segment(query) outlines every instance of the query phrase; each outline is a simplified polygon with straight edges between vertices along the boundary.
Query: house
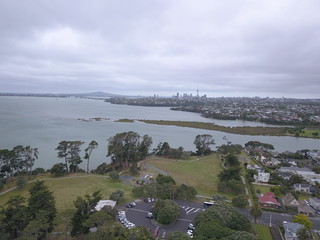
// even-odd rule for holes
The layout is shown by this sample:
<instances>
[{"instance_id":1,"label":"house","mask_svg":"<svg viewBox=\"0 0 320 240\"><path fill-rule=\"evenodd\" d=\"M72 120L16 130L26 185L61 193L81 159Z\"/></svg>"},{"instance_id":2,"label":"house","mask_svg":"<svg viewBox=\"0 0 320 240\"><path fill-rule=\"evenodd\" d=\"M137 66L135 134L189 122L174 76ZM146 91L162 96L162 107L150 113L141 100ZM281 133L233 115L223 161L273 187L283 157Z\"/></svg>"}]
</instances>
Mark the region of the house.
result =
<instances>
[{"instance_id":1,"label":"house","mask_svg":"<svg viewBox=\"0 0 320 240\"><path fill-rule=\"evenodd\" d=\"M303 200L299 201L300 206L298 208L298 212L299 214L303 214L309 216L314 216L316 211L308 204Z\"/></svg>"},{"instance_id":2,"label":"house","mask_svg":"<svg viewBox=\"0 0 320 240\"><path fill-rule=\"evenodd\" d=\"M290 193L287 193L285 197L281 198L281 200L284 206L287 207L294 208L299 209L297 208L301 205L300 204L296 198Z\"/></svg>"},{"instance_id":3,"label":"house","mask_svg":"<svg viewBox=\"0 0 320 240\"><path fill-rule=\"evenodd\" d=\"M293 176L291 175L295 175L289 172L278 172L278 176L279 176L286 180L291 180L289 179Z\"/></svg>"},{"instance_id":4,"label":"house","mask_svg":"<svg viewBox=\"0 0 320 240\"><path fill-rule=\"evenodd\" d=\"M314 209L319 210L320 210L320 199L315 197L311 197L309 200L310 207L311 205Z\"/></svg>"},{"instance_id":5,"label":"house","mask_svg":"<svg viewBox=\"0 0 320 240\"><path fill-rule=\"evenodd\" d=\"M263 195L259 197L259 201L260 205L264 207L275 208L279 208L280 206L280 204L275 197L276 196L272 193L268 192Z\"/></svg>"},{"instance_id":6,"label":"house","mask_svg":"<svg viewBox=\"0 0 320 240\"><path fill-rule=\"evenodd\" d=\"M293 185L293 189L296 191L307 193L309 194L314 192L315 190L316 189L309 184L299 183L298 183Z\"/></svg>"},{"instance_id":7,"label":"house","mask_svg":"<svg viewBox=\"0 0 320 240\"><path fill-rule=\"evenodd\" d=\"M261 167L258 165L254 165L248 164L247 167L247 169L251 170L255 170L259 172L264 170L261 168L263 167Z\"/></svg>"},{"instance_id":8,"label":"house","mask_svg":"<svg viewBox=\"0 0 320 240\"><path fill-rule=\"evenodd\" d=\"M116 201L108 200L100 200L95 207L96 212L97 211L100 211L103 207L107 206L111 206L109 207L114 208L117 202Z\"/></svg>"},{"instance_id":9,"label":"house","mask_svg":"<svg viewBox=\"0 0 320 240\"><path fill-rule=\"evenodd\" d=\"M272 158L270 159L266 161L265 160L265 165L269 167L272 167L277 166L281 163L278 159L274 158Z\"/></svg>"},{"instance_id":10,"label":"house","mask_svg":"<svg viewBox=\"0 0 320 240\"><path fill-rule=\"evenodd\" d=\"M284 233L285 240L298 240L297 236L297 232L298 230L303 228L304 226L298 223L288 222L284 224L283 225L285 231L285 235Z\"/></svg>"},{"instance_id":11,"label":"house","mask_svg":"<svg viewBox=\"0 0 320 240\"><path fill-rule=\"evenodd\" d=\"M260 182L265 183L269 182L270 178L270 173L260 172L256 175L254 175L255 182Z\"/></svg>"}]
</instances>

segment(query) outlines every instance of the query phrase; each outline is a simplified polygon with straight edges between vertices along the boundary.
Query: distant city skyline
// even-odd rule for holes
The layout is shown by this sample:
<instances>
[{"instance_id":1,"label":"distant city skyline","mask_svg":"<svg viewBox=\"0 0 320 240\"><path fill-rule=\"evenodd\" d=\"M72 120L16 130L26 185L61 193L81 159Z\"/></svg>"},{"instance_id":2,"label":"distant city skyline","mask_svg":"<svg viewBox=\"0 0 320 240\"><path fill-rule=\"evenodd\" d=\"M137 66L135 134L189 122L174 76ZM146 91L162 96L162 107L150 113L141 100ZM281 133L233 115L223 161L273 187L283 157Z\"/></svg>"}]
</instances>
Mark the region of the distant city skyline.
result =
<instances>
[{"instance_id":1,"label":"distant city skyline","mask_svg":"<svg viewBox=\"0 0 320 240\"><path fill-rule=\"evenodd\" d=\"M320 86L320 13L320 1L316 0L301 1L297 0L226 1L212 0L179 0L175 1L163 0L112 1L108 0L76 1L50 0L5 0L0 2L0 92L23 93L79 93L100 91L122 95L163 96L173 96L178 92L196 95L197 88L201 96L205 94L209 97L254 97L319 98Z\"/></svg>"}]
</instances>

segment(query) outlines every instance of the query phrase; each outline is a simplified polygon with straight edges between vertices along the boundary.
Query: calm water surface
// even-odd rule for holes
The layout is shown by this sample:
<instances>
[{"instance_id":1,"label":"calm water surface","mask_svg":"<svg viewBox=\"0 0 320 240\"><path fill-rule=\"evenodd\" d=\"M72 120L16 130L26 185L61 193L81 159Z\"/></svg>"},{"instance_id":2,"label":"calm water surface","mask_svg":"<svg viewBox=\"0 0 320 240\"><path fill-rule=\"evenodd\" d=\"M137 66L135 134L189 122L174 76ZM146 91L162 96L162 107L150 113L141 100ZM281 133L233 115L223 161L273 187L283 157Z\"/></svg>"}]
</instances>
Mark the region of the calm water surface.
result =
<instances>
[{"instance_id":1,"label":"calm water surface","mask_svg":"<svg viewBox=\"0 0 320 240\"><path fill-rule=\"evenodd\" d=\"M156 120L170 120L193 121L210 122L226 126L266 126L266 124L252 122L215 120L204 118L195 113L173 111L165 107L143 107L137 106L115 105L98 100L69 98L16 97L0 97L0 149L13 147L19 145L28 145L39 148L39 158L34 165L49 169L54 163L61 162L57 157L55 149L61 140L80 140L85 141L84 147L92 140L98 141L99 146L92 154L90 167L94 168L103 162L110 161L106 156L107 152L107 139L118 133L128 131L134 131L142 135L147 134L153 138L154 147L161 141L166 141L173 147L183 146L185 150L195 150L193 143L195 136L199 134L212 134L218 146L225 143L224 136L233 143L242 144L254 140L273 144L277 151L294 151L302 149L320 149L320 140L288 137L249 136L230 134L214 131L170 126L152 125L139 122L128 123L114 122L122 118ZM107 118L110 120L85 122L77 119L87 119L95 117Z\"/></svg>"}]
</instances>

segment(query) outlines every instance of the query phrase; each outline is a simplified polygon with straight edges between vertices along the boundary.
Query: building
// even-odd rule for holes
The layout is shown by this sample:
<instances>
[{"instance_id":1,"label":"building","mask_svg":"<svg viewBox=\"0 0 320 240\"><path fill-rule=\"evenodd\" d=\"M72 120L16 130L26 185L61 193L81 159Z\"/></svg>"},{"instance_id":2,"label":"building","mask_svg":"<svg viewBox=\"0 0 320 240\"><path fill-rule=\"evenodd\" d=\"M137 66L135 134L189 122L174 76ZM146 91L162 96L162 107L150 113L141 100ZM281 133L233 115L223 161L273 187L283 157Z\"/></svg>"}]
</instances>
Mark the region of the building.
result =
<instances>
[{"instance_id":1,"label":"building","mask_svg":"<svg viewBox=\"0 0 320 240\"><path fill-rule=\"evenodd\" d=\"M287 207L291 208L298 209L298 208L300 205L300 203L298 201L291 193L287 193L285 197L281 198L281 200L284 206Z\"/></svg>"},{"instance_id":2,"label":"building","mask_svg":"<svg viewBox=\"0 0 320 240\"><path fill-rule=\"evenodd\" d=\"M309 202L310 206L311 206L315 209L319 211L320 209L320 199L315 197L311 197L309 200Z\"/></svg>"},{"instance_id":3,"label":"building","mask_svg":"<svg viewBox=\"0 0 320 240\"><path fill-rule=\"evenodd\" d=\"M298 212L299 214L303 214L309 216L314 216L316 211L308 204L303 200L300 200L299 202L300 206L298 208Z\"/></svg>"},{"instance_id":4,"label":"building","mask_svg":"<svg viewBox=\"0 0 320 240\"><path fill-rule=\"evenodd\" d=\"M107 206L111 206L109 207L114 208L117 202L116 201L108 200L100 200L97 204L95 208L96 211L100 211L103 207Z\"/></svg>"},{"instance_id":5,"label":"building","mask_svg":"<svg viewBox=\"0 0 320 240\"><path fill-rule=\"evenodd\" d=\"M263 195L259 197L259 202L261 206L271 208L279 208L280 206L280 204L275 197L276 196L272 193L268 192Z\"/></svg>"},{"instance_id":6,"label":"building","mask_svg":"<svg viewBox=\"0 0 320 240\"><path fill-rule=\"evenodd\" d=\"M293 189L296 191L302 192L310 194L314 192L315 192L315 188L309 184L299 183L293 185Z\"/></svg>"},{"instance_id":7,"label":"building","mask_svg":"<svg viewBox=\"0 0 320 240\"><path fill-rule=\"evenodd\" d=\"M265 183L269 182L270 178L270 173L259 172L257 175L254 175L255 182L260 182Z\"/></svg>"},{"instance_id":8,"label":"building","mask_svg":"<svg viewBox=\"0 0 320 240\"><path fill-rule=\"evenodd\" d=\"M284 234L285 240L298 240L297 235L298 230L303 228L304 226L298 223L288 222L284 224L283 225L285 232Z\"/></svg>"}]
</instances>

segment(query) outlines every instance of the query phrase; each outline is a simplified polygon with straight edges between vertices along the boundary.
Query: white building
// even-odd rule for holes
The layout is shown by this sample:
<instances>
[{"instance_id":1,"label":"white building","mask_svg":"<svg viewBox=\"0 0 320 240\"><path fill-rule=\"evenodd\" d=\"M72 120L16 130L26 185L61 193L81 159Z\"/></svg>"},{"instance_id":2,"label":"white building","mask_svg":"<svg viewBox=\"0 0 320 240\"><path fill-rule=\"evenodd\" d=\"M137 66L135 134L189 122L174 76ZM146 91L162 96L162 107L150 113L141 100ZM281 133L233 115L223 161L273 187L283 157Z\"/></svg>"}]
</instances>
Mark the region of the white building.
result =
<instances>
[{"instance_id":1,"label":"white building","mask_svg":"<svg viewBox=\"0 0 320 240\"><path fill-rule=\"evenodd\" d=\"M109 207L114 208L117 202L116 201L108 200L100 200L97 204L95 208L96 211L100 211L104 206L111 206Z\"/></svg>"},{"instance_id":2,"label":"white building","mask_svg":"<svg viewBox=\"0 0 320 240\"><path fill-rule=\"evenodd\" d=\"M255 182L260 182L265 183L269 182L270 178L270 173L259 172L257 175L254 175Z\"/></svg>"}]
</instances>

